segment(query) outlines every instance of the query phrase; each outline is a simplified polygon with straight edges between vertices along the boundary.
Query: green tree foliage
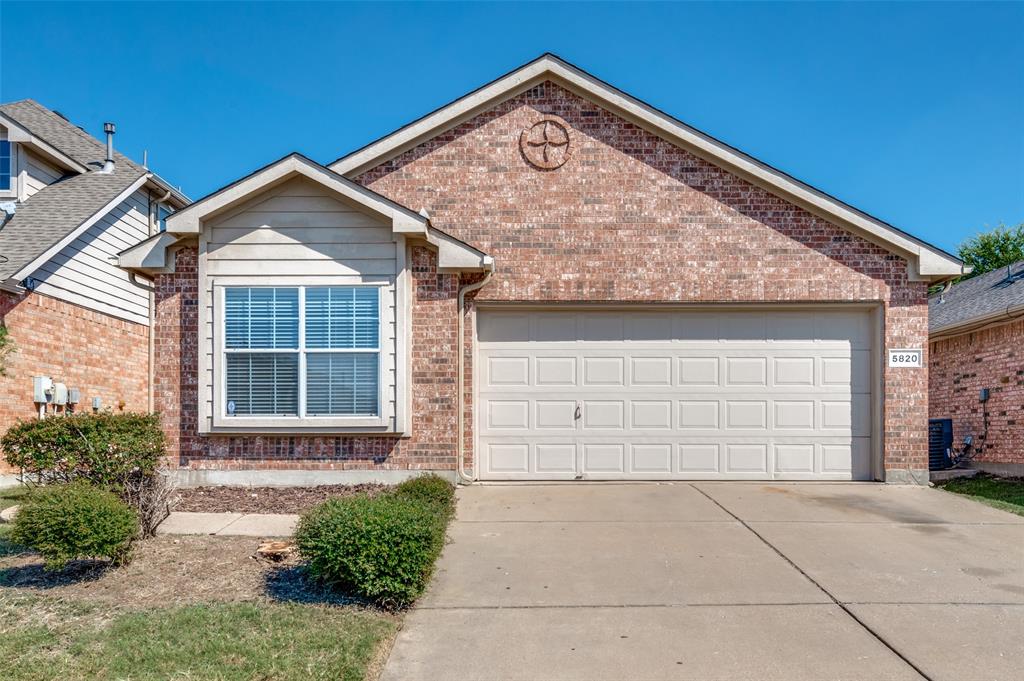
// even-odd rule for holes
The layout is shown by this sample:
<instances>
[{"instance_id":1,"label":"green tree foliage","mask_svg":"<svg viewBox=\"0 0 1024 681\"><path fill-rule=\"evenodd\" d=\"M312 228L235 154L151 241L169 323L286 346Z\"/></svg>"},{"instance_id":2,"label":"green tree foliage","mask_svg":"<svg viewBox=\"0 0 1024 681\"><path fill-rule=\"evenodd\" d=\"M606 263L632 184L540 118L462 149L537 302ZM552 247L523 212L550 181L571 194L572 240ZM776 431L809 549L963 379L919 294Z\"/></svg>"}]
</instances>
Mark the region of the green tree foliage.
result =
<instances>
[{"instance_id":1,"label":"green tree foliage","mask_svg":"<svg viewBox=\"0 0 1024 681\"><path fill-rule=\"evenodd\" d=\"M959 247L958 254L965 263L973 268L972 272L961 279L966 279L1002 268L1024 259L1024 222L1012 227L1001 225L989 231L977 234L964 241Z\"/></svg>"}]
</instances>

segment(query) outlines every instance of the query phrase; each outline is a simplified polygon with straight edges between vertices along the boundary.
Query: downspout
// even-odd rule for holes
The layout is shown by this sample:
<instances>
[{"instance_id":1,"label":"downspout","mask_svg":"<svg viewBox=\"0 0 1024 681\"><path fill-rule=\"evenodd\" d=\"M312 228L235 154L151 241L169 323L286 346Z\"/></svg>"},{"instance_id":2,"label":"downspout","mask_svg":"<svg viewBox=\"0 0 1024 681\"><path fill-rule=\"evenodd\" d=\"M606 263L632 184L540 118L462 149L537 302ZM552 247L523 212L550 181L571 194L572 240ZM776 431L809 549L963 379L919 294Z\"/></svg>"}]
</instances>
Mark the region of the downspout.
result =
<instances>
[{"instance_id":1,"label":"downspout","mask_svg":"<svg viewBox=\"0 0 1024 681\"><path fill-rule=\"evenodd\" d=\"M155 286L151 287L138 284L133 272L130 276L133 282L148 290L149 315L148 352L147 387L147 401L148 413L152 414L155 410L155 393L154 389L155 371L155 317L156 313L155 296ZM168 188L163 196L154 200L150 195L149 235L152 236L158 232L159 205L171 198L172 192Z\"/></svg>"},{"instance_id":2,"label":"downspout","mask_svg":"<svg viewBox=\"0 0 1024 681\"><path fill-rule=\"evenodd\" d=\"M474 482L473 476L466 473L464 460L465 442L464 424L465 418L465 388L464 384L465 362L464 332L465 300L466 294L477 291L492 280L495 269L493 258L486 257L484 264L486 268L484 278L479 281L462 287L458 293L458 297L457 390L457 454L458 458L457 467L457 472L460 483L469 485Z\"/></svg>"},{"instance_id":3,"label":"downspout","mask_svg":"<svg viewBox=\"0 0 1024 681\"><path fill-rule=\"evenodd\" d=\"M137 277L136 272L129 272L129 279L132 284L148 292L149 304L149 316L148 324L149 328L148 339L147 397L147 402L148 412L153 414L155 405L153 385L154 377L155 341L154 337L155 325L155 287L142 283Z\"/></svg>"}]
</instances>

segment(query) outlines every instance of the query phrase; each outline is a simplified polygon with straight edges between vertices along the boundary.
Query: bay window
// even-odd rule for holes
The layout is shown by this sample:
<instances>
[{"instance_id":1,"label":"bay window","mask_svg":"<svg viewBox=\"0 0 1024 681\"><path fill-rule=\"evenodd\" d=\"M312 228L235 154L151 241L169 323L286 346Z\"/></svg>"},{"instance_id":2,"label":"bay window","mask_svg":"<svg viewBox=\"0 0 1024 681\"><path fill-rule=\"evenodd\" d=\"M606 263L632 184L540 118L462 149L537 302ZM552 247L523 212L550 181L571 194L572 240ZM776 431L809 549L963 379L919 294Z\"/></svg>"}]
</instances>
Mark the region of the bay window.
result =
<instances>
[{"instance_id":1,"label":"bay window","mask_svg":"<svg viewBox=\"0 0 1024 681\"><path fill-rule=\"evenodd\" d=\"M380 419L381 411L381 290L379 286L343 286L243 287L229 286L223 287L223 374L220 412L226 421L299 419L326 420Z\"/></svg>"}]
</instances>

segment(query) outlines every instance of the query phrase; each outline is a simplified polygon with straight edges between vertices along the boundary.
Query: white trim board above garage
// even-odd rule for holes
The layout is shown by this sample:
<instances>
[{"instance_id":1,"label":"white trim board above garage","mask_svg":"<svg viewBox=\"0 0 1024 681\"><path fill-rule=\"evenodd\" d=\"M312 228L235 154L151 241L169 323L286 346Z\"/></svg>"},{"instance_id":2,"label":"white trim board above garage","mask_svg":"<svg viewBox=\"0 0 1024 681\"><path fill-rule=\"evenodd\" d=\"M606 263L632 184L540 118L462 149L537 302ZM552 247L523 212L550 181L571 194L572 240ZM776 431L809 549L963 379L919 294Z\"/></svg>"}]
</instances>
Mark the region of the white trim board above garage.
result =
<instances>
[{"instance_id":1,"label":"white trim board above garage","mask_svg":"<svg viewBox=\"0 0 1024 681\"><path fill-rule=\"evenodd\" d=\"M330 164L330 169L350 179L446 131L501 102L517 95L542 82L550 80L698 156L750 182L907 259L913 280L941 281L963 274L965 270L962 260L846 204L674 118L604 82L556 56L548 53L422 118Z\"/></svg>"}]
</instances>

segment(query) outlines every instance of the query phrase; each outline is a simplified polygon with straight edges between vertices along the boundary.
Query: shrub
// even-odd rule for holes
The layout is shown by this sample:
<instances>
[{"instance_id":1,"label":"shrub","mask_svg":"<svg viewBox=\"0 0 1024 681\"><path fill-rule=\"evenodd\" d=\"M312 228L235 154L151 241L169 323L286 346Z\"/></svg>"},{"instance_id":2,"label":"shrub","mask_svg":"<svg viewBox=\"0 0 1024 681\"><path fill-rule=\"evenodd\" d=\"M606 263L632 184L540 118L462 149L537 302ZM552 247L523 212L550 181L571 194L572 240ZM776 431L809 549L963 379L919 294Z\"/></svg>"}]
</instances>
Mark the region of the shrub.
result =
<instances>
[{"instance_id":1,"label":"shrub","mask_svg":"<svg viewBox=\"0 0 1024 681\"><path fill-rule=\"evenodd\" d=\"M428 474L406 480L395 487L393 492L395 496L421 502L434 508L446 518L450 518L454 514L455 506L455 488L453 484L436 474Z\"/></svg>"},{"instance_id":2,"label":"shrub","mask_svg":"<svg viewBox=\"0 0 1024 681\"><path fill-rule=\"evenodd\" d=\"M370 499L363 495L331 499L303 515L296 530L296 540L300 553L307 559L310 573L314 578L347 588L386 607L403 607L409 605L423 592L430 578L433 566L443 547L447 519L432 506L397 494L385 494Z\"/></svg>"},{"instance_id":3,"label":"shrub","mask_svg":"<svg viewBox=\"0 0 1024 681\"><path fill-rule=\"evenodd\" d=\"M164 453L164 437L155 414L127 414L98 413L64 416L21 422L9 429L0 441L7 462L43 482L69 482L82 479L117 492L132 474L153 472Z\"/></svg>"},{"instance_id":4,"label":"shrub","mask_svg":"<svg viewBox=\"0 0 1024 681\"><path fill-rule=\"evenodd\" d=\"M180 500L175 483L169 471L160 469L148 473L140 471L131 474L122 484L117 493L120 499L137 512L140 536L145 538L154 536L157 528L170 514L172 509Z\"/></svg>"},{"instance_id":5,"label":"shrub","mask_svg":"<svg viewBox=\"0 0 1024 681\"><path fill-rule=\"evenodd\" d=\"M14 542L34 549L42 555L48 569L61 569L71 560L91 558L108 558L118 565L127 561L131 544L138 531L136 513L110 492L95 488L84 482L52 485L35 489L21 506L13 522L11 538Z\"/></svg>"}]
</instances>

